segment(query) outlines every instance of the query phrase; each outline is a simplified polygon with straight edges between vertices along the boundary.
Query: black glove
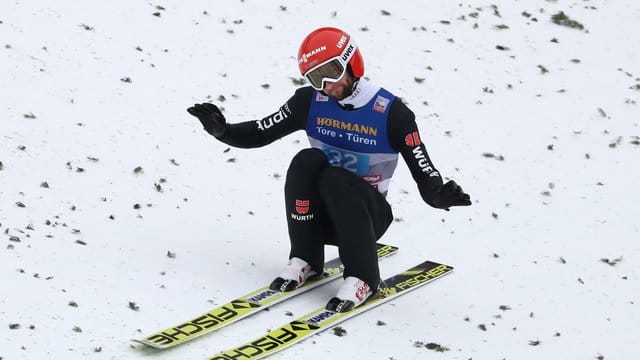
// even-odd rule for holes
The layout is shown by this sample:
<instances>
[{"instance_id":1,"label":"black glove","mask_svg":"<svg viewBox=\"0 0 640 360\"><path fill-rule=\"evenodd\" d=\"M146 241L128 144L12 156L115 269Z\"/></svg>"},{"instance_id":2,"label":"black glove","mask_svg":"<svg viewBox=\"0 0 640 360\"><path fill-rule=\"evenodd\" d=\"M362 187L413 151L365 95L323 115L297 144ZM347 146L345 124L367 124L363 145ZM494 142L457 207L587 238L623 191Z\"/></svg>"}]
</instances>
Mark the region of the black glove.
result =
<instances>
[{"instance_id":1,"label":"black glove","mask_svg":"<svg viewBox=\"0 0 640 360\"><path fill-rule=\"evenodd\" d=\"M460 186L454 181L450 180L441 187L440 190L430 194L428 203L433 207L443 209L448 211L450 206L467 206L471 205L470 196L464 192Z\"/></svg>"},{"instance_id":2,"label":"black glove","mask_svg":"<svg viewBox=\"0 0 640 360\"><path fill-rule=\"evenodd\" d=\"M215 137L219 137L223 135L226 129L226 121L224 116L220 110L216 105L209 103L203 103L201 104L196 104L192 107L189 107L187 110L190 114L198 118L207 132Z\"/></svg>"}]
</instances>

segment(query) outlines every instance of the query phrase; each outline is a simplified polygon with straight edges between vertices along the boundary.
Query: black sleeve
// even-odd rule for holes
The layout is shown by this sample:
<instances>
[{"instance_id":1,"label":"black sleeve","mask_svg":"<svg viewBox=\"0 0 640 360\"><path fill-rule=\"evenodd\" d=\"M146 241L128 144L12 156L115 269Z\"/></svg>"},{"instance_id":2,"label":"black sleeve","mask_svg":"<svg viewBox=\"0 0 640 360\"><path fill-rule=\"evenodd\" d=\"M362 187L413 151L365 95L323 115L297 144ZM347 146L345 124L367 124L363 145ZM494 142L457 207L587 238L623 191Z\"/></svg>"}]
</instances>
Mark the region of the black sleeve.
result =
<instances>
[{"instance_id":1,"label":"black sleeve","mask_svg":"<svg viewBox=\"0 0 640 360\"><path fill-rule=\"evenodd\" d=\"M310 87L304 87L298 89L290 99L274 113L259 120L255 120L232 124L227 124L224 132L222 136L218 137L218 140L235 147L244 148L254 148L266 145L295 131L304 129L306 126L310 105L311 97L314 90Z\"/></svg>"},{"instance_id":2,"label":"black sleeve","mask_svg":"<svg viewBox=\"0 0 640 360\"><path fill-rule=\"evenodd\" d=\"M431 205L431 195L441 189L443 182L442 177L430 159L425 146L420 137L414 114L398 97L393 102L389 111L388 122L388 134L390 143L393 148L401 154L411 173L413 178L417 184L420 194L424 201Z\"/></svg>"}]
</instances>

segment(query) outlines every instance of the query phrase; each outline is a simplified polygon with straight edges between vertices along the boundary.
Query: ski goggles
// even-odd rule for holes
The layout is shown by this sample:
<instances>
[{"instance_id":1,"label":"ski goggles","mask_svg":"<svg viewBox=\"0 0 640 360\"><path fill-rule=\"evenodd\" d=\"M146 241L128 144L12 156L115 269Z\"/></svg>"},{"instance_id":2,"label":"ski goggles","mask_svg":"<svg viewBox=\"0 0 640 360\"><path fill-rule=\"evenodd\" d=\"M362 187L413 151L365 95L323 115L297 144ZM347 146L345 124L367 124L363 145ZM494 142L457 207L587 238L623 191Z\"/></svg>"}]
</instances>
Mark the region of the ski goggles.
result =
<instances>
[{"instance_id":1,"label":"ski goggles","mask_svg":"<svg viewBox=\"0 0 640 360\"><path fill-rule=\"evenodd\" d=\"M314 89L319 91L323 90L326 82L335 82L341 79L344 75L346 71L346 66L341 62L339 57L334 57L318 65L310 70L304 75Z\"/></svg>"},{"instance_id":2,"label":"ski goggles","mask_svg":"<svg viewBox=\"0 0 640 360\"><path fill-rule=\"evenodd\" d=\"M340 46L342 50L340 54L325 61L317 65L305 73L304 76L309 82L313 88L319 91L323 90L326 82L335 82L341 79L344 75L347 69L347 65L356 52L357 50L357 44L350 38L345 42L341 42Z\"/></svg>"}]
</instances>

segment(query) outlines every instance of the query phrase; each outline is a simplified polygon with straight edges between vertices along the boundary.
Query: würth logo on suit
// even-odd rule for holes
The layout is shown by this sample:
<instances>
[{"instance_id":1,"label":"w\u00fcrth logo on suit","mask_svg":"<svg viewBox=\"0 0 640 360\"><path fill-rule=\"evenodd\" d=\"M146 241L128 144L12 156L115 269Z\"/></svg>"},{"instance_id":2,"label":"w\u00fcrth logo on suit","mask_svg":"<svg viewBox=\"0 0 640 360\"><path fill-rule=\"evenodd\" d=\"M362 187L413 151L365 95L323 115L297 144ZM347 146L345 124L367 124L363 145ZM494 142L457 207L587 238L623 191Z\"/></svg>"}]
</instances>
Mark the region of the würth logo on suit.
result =
<instances>
[{"instance_id":1,"label":"w\u00fcrth logo on suit","mask_svg":"<svg viewBox=\"0 0 640 360\"><path fill-rule=\"evenodd\" d=\"M295 207L298 214L305 215L307 214L309 210L310 202L309 200L302 200L296 199L295 201L296 207Z\"/></svg>"},{"instance_id":2,"label":"w\u00fcrth logo on suit","mask_svg":"<svg viewBox=\"0 0 640 360\"><path fill-rule=\"evenodd\" d=\"M296 199L295 202L295 209L296 213L290 213L291 217L295 220L301 221L305 221L310 220L314 218L314 213L309 213L310 209L310 200L306 200Z\"/></svg>"}]
</instances>

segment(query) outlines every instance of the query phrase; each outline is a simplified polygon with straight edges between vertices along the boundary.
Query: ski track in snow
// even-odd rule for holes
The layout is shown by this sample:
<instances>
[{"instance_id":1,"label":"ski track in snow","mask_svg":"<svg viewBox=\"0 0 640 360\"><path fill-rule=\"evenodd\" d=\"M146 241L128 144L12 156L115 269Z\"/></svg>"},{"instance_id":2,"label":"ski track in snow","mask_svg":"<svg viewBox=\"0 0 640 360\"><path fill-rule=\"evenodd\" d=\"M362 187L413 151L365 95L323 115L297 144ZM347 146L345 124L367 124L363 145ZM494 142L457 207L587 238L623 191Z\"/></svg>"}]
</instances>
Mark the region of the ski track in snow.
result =
<instances>
[{"instance_id":1,"label":"ski track in snow","mask_svg":"<svg viewBox=\"0 0 640 360\"><path fill-rule=\"evenodd\" d=\"M403 162L399 165L388 195L397 219L382 241L401 247L399 253L380 264L383 277L427 259L454 265L454 274L342 324L344 337L327 331L272 357L318 359L636 359L640 315L639 228L636 211L639 200L640 41L636 34L640 5L634 1L478 1L311 2L207 1L154 3L118 1L58 2L3 1L0 5L0 276L0 359L200 359L244 342L325 303L340 284L332 283L218 332L168 352L153 352L128 340L177 323L269 282L286 262L288 244L282 190L290 157L308 144L301 131L260 150L231 149L207 135L185 109L196 102L210 101L222 106L230 123L260 118L277 109L297 88L296 50L304 35L321 25L341 26L355 37L365 58L367 78L401 97L414 112L431 157L443 175L459 182L475 201L471 207L442 212L424 205ZM551 17L561 12L583 25L582 29L554 24ZM327 259L337 252L327 248Z\"/></svg>"}]
</instances>

